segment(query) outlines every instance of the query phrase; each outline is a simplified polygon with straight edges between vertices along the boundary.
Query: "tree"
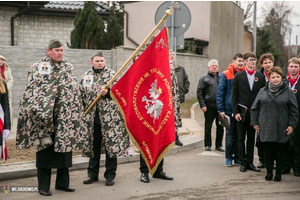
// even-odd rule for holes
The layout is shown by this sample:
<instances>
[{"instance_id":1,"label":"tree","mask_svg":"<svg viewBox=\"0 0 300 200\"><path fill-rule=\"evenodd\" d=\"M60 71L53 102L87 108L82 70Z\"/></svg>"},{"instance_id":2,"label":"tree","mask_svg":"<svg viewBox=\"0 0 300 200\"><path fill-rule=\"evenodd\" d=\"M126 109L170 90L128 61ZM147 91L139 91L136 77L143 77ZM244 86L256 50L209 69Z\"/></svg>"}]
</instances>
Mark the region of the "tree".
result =
<instances>
[{"instance_id":1,"label":"tree","mask_svg":"<svg viewBox=\"0 0 300 200\"><path fill-rule=\"evenodd\" d=\"M82 9L78 9L74 22L75 29L71 32L71 44L67 44L70 48L93 49L101 49L105 46L104 41L104 23L102 19L97 13L95 6L95 2L91 1L86 1L88 2L85 2L83 10Z\"/></svg>"},{"instance_id":2,"label":"tree","mask_svg":"<svg viewBox=\"0 0 300 200\"><path fill-rule=\"evenodd\" d=\"M266 2L263 10L264 16L265 14L264 26L269 26L271 34L271 38L273 38L275 46L275 48L280 50L281 52L278 64L280 66L286 66L287 61L288 59L285 52L284 45L284 40L285 36L289 29L290 23L290 22L289 18L292 13L292 9L288 4L288 2L282 1L276 1L272 2Z\"/></svg>"},{"instance_id":3,"label":"tree","mask_svg":"<svg viewBox=\"0 0 300 200\"><path fill-rule=\"evenodd\" d=\"M109 49L113 49L117 46L119 45L123 45L123 41L124 21L124 14L122 10L120 8L120 4L117 2L112 2L112 6L110 8L110 15L107 21L106 34L104 35L106 35L105 39L107 43L106 46Z\"/></svg>"},{"instance_id":4,"label":"tree","mask_svg":"<svg viewBox=\"0 0 300 200\"><path fill-rule=\"evenodd\" d=\"M249 30L252 30L252 25L253 27L251 16L252 18L253 14L252 8L254 4L254 1L243 1L242 4L243 6L241 7L244 7L244 25L249 27Z\"/></svg>"},{"instance_id":5,"label":"tree","mask_svg":"<svg viewBox=\"0 0 300 200\"><path fill-rule=\"evenodd\" d=\"M258 58L263 54L266 53L270 53L274 56L275 62L274 60L274 65L278 65L279 61L279 59L281 52L279 48L278 50L275 46L275 43L272 37L271 36L271 30L269 26L264 26L262 27L258 27L257 30L257 49L256 53ZM256 64L261 64L259 63L258 63Z\"/></svg>"}]
</instances>

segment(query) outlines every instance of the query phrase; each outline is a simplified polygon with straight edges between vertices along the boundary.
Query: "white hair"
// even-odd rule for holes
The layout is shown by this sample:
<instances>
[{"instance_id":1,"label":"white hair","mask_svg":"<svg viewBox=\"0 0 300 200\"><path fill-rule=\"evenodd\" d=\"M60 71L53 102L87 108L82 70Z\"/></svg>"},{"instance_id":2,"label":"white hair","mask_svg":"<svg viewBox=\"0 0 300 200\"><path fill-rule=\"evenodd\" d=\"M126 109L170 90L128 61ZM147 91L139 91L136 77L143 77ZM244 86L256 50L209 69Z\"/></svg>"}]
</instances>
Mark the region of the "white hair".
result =
<instances>
[{"instance_id":1,"label":"white hair","mask_svg":"<svg viewBox=\"0 0 300 200\"><path fill-rule=\"evenodd\" d=\"M208 62L208 67L210 67L211 63L216 63L218 67L218 61L215 59L213 59Z\"/></svg>"}]
</instances>

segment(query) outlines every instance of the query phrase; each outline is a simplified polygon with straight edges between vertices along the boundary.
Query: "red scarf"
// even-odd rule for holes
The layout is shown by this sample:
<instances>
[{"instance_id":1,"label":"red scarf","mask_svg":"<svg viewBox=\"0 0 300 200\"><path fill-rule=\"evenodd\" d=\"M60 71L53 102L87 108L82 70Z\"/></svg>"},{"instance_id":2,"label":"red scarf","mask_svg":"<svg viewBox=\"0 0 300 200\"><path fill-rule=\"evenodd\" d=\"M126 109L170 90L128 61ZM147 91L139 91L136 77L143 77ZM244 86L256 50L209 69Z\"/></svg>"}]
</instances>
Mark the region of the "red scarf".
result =
<instances>
[{"instance_id":1,"label":"red scarf","mask_svg":"<svg viewBox=\"0 0 300 200\"><path fill-rule=\"evenodd\" d=\"M269 74L268 73L264 71L264 73L268 80L269 80Z\"/></svg>"},{"instance_id":2,"label":"red scarf","mask_svg":"<svg viewBox=\"0 0 300 200\"><path fill-rule=\"evenodd\" d=\"M254 68L252 72L247 69L248 68L245 68L249 74L249 75L253 75L255 71Z\"/></svg>"},{"instance_id":3,"label":"red scarf","mask_svg":"<svg viewBox=\"0 0 300 200\"><path fill-rule=\"evenodd\" d=\"M292 88L295 83L299 75L294 79L291 79L289 76L289 80L291 85Z\"/></svg>"},{"instance_id":4,"label":"red scarf","mask_svg":"<svg viewBox=\"0 0 300 200\"><path fill-rule=\"evenodd\" d=\"M5 77L4 72L5 68L5 64L3 64L0 69L1 69L1 77L6 80Z\"/></svg>"}]
</instances>

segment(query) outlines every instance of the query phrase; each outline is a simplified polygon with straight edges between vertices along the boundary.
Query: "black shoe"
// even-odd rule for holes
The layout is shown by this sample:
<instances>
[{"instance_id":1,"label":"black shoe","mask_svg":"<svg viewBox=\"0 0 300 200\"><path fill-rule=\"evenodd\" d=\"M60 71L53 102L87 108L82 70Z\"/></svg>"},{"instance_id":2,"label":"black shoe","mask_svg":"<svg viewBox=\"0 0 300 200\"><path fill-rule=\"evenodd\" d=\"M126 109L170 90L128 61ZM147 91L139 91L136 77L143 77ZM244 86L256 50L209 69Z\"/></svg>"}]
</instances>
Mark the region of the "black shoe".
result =
<instances>
[{"instance_id":1,"label":"black shoe","mask_svg":"<svg viewBox=\"0 0 300 200\"><path fill-rule=\"evenodd\" d=\"M247 165L243 164L241 165L239 170L242 172L246 172L247 170L246 166Z\"/></svg>"},{"instance_id":2,"label":"black shoe","mask_svg":"<svg viewBox=\"0 0 300 200\"><path fill-rule=\"evenodd\" d=\"M272 174L267 173L266 177L265 175L265 180L267 181L271 181L273 178L273 174L271 173Z\"/></svg>"},{"instance_id":3,"label":"black shoe","mask_svg":"<svg viewBox=\"0 0 300 200\"><path fill-rule=\"evenodd\" d=\"M140 180L145 183L149 183L150 181L148 174L149 173L142 173L141 176Z\"/></svg>"},{"instance_id":4,"label":"black shoe","mask_svg":"<svg viewBox=\"0 0 300 200\"><path fill-rule=\"evenodd\" d=\"M173 180L173 177L171 177L167 176L165 172L161 171L162 172L156 173L153 174L153 178L158 178L166 180Z\"/></svg>"},{"instance_id":5,"label":"black shoe","mask_svg":"<svg viewBox=\"0 0 300 200\"><path fill-rule=\"evenodd\" d=\"M90 184L99 180L100 179L96 178L89 177L83 181L83 184Z\"/></svg>"},{"instance_id":6,"label":"black shoe","mask_svg":"<svg viewBox=\"0 0 300 200\"><path fill-rule=\"evenodd\" d=\"M110 186L114 185L114 180L112 179L107 179L105 183L106 186Z\"/></svg>"},{"instance_id":7,"label":"black shoe","mask_svg":"<svg viewBox=\"0 0 300 200\"><path fill-rule=\"evenodd\" d=\"M252 164L254 163L249 164L247 165L247 169L258 172L262 171L261 170L257 168Z\"/></svg>"},{"instance_id":8,"label":"black shoe","mask_svg":"<svg viewBox=\"0 0 300 200\"><path fill-rule=\"evenodd\" d=\"M280 182L281 180L281 175L276 175L274 178L275 183L276 182Z\"/></svg>"},{"instance_id":9,"label":"black shoe","mask_svg":"<svg viewBox=\"0 0 300 200\"><path fill-rule=\"evenodd\" d=\"M221 147L216 147L215 150L223 152L226 151L220 146Z\"/></svg>"},{"instance_id":10,"label":"black shoe","mask_svg":"<svg viewBox=\"0 0 300 200\"><path fill-rule=\"evenodd\" d=\"M52 195L50 189L49 191L43 190L38 190L40 195L47 196L51 196Z\"/></svg>"},{"instance_id":11,"label":"black shoe","mask_svg":"<svg viewBox=\"0 0 300 200\"><path fill-rule=\"evenodd\" d=\"M205 149L205 151L211 151L211 147L210 146L206 146Z\"/></svg>"},{"instance_id":12,"label":"black shoe","mask_svg":"<svg viewBox=\"0 0 300 200\"><path fill-rule=\"evenodd\" d=\"M300 176L300 171L296 170L294 170L294 176Z\"/></svg>"},{"instance_id":13,"label":"black shoe","mask_svg":"<svg viewBox=\"0 0 300 200\"><path fill-rule=\"evenodd\" d=\"M175 141L175 145L179 146L183 146L183 143L181 141L177 140Z\"/></svg>"},{"instance_id":14,"label":"black shoe","mask_svg":"<svg viewBox=\"0 0 300 200\"><path fill-rule=\"evenodd\" d=\"M285 169L281 171L281 174L289 174L290 173L290 169Z\"/></svg>"},{"instance_id":15,"label":"black shoe","mask_svg":"<svg viewBox=\"0 0 300 200\"><path fill-rule=\"evenodd\" d=\"M257 166L257 168L264 168L265 166L261 161Z\"/></svg>"},{"instance_id":16,"label":"black shoe","mask_svg":"<svg viewBox=\"0 0 300 200\"><path fill-rule=\"evenodd\" d=\"M74 192L75 190L75 189L69 186L65 188L54 188L57 190L61 190L67 192Z\"/></svg>"}]
</instances>

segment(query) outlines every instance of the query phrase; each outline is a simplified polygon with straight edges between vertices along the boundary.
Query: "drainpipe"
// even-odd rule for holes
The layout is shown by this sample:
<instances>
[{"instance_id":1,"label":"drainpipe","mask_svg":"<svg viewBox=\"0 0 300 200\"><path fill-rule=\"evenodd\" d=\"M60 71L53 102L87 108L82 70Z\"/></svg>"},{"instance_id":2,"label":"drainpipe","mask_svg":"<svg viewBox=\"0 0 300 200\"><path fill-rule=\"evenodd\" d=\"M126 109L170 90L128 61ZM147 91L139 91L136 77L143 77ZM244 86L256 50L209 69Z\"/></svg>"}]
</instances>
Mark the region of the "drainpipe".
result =
<instances>
[{"instance_id":1,"label":"drainpipe","mask_svg":"<svg viewBox=\"0 0 300 200\"><path fill-rule=\"evenodd\" d=\"M126 24L126 37L133 43L137 46L139 46L139 44L133 40L133 39L129 37L128 32L128 26L129 16L128 12L123 9L122 9L127 16L126 19L127 17Z\"/></svg>"},{"instance_id":2,"label":"drainpipe","mask_svg":"<svg viewBox=\"0 0 300 200\"><path fill-rule=\"evenodd\" d=\"M19 16L22 15L27 14L30 10L30 3L28 0L27 4L27 8L26 8L22 10L18 13L15 15L11 17L11 46L14 46L14 19Z\"/></svg>"}]
</instances>

